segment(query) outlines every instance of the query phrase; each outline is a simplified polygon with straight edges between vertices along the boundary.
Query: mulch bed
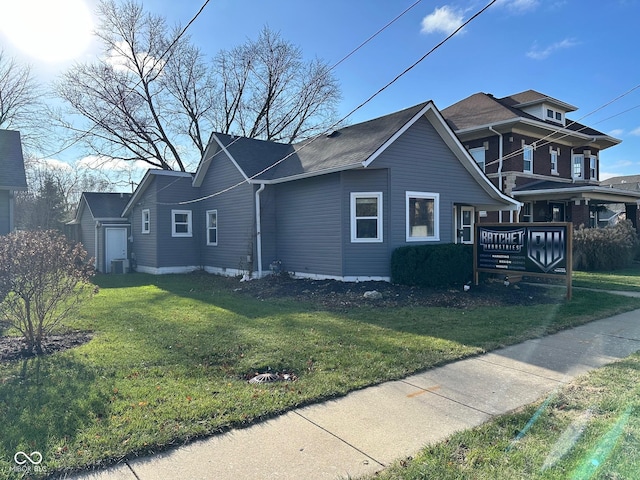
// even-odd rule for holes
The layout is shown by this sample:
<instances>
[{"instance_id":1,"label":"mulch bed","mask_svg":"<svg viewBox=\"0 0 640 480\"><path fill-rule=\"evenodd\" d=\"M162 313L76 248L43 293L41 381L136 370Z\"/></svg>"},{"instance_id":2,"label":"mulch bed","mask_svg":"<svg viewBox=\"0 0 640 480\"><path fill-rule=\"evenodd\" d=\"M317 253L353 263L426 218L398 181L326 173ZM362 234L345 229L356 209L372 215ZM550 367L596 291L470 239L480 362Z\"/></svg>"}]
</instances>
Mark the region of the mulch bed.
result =
<instances>
[{"instance_id":1,"label":"mulch bed","mask_svg":"<svg viewBox=\"0 0 640 480\"><path fill-rule=\"evenodd\" d=\"M259 280L253 280L240 283L234 290L259 299L287 298L302 302L312 303L320 308L335 311L343 311L363 306L386 307L423 306L467 309L483 306L530 305L555 302L558 298L551 295L550 289L525 283L512 284L506 287L501 279L470 287L469 291L464 291L464 287L444 289L433 289L396 285L386 282L369 281L356 283L327 280L294 279L285 275L272 275ZM375 290L381 294L381 298L377 299L365 298L364 293Z\"/></svg>"},{"instance_id":2,"label":"mulch bed","mask_svg":"<svg viewBox=\"0 0 640 480\"><path fill-rule=\"evenodd\" d=\"M60 335L50 335L43 343L43 349L45 355L65 350L79 346L91 340L92 334L85 332L71 332ZM7 361L21 360L36 357L35 352L27 350L24 340L20 337L9 337L0 335L0 362ZM3 329L3 325L0 324L0 333Z\"/></svg>"}]
</instances>

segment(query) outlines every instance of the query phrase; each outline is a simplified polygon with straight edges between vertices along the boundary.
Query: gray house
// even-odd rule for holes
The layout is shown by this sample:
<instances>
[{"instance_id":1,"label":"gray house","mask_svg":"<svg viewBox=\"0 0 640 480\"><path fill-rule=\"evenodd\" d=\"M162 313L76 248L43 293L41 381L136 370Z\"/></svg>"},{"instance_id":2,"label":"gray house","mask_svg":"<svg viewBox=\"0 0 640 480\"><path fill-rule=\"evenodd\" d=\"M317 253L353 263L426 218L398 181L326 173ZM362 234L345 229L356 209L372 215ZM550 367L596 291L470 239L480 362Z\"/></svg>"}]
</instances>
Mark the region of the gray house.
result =
<instances>
[{"instance_id":1,"label":"gray house","mask_svg":"<svg viewBox=\"0 0 640 480\"><path fill-rule=\"evenodd\" d=\"M24 161L20 136L19 131L0 130L0 235L4 235L10 233L14 227L14 191L27 190L27 185L24 165Z\"/></svg>"},{"instance_id":2,"label":"gray house","mask_svg":"<svg viewBox=\"0 0 640 480\"><path fill-rule=\"evenodd\" d=\"M431 101L392 114L337 130L326 135L292 145L213 133L195 174L149 170L120 216L128 218L132 228L131 257L139 271L160 274L202 269L213 273L261 277L275 267L302 277L350 280L390 280L390 258L394 249L403 245L458 242L473 243L474 223L480 212L503 210L518 211L520 203L499 191L487 178L452 131Z\"/></svg>"},{"instance_id":3,"label":"gray house","mask_svg":"<svg viewBox=\"0 0 640 480\"><path fill-rule=\"evenodd\" d=\"M90 258L94 258L94 265L97 271L110 274L113 261L123 260L121 267L124 271L128 267L129 251L129 238L131 234L131 228L128 219L120 216L132 195L124 193L106 193L84 192L81 197L74 220L67 225L75 232L71 235L77 240L81 241Z\"/></svg>"}]
</instances>

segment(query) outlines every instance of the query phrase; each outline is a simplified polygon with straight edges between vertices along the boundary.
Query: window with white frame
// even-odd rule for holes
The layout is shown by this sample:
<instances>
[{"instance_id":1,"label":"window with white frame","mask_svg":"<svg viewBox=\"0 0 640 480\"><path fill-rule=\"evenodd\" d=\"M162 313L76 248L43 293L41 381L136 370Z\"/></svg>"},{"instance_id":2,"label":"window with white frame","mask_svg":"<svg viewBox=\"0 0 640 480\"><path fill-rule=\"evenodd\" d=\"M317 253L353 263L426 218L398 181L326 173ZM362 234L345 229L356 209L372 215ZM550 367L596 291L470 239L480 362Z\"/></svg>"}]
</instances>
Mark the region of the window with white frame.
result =
<instances>
[{"instance_id":1,"label":"window with white frame","mask_svg":"<svg viewBox=\"0 0 640 480\"><path fill-rule=\"evenodd\" d=\"M218 239L218 215L217 210L210 210L206 212L207 243L207 245L213 246L217 245Z\"/></svg>"},{"instance_id":2,"label":"window with white frame","mask_svg":"<svg viewBox=\"0 0 640 480\"><path fill-rule=\"evenodd\" d=\"M532 202L524 202L522 208L521 215L522 213L522 222L532 222L533 217L532 213L533 211L533 207Z\"/></svg>"},{"instance_id":3,"label":"window with white frame","mask_svg":"<svg viewBox=\"0 0 640 480\"><path fill-rule=\"evenodd\" d=\"M558 163L559 151L555 149L551 148L550 149L550 153L551 173L554 174L558 174Z\"/></svg>"},{"instance_id":4,"label":"window with white frame","mask_svg":"<svg viewBox=\"0 0 640 480\"><path fill-rule=\"evenodd\" d=\"M595 156L591 156L589 157L590 163L590 174L589 179L593 180L597 179L597 157Z\"/></svg>"},{"instance_id":5,"label":"window with white frame","mask_svg":"<svg viewBox=\"0 0 640 480\"><path fill-rule=\"evenodd\" d=\"M142 227L141 229L141 233L146 234L150 233L150 210L148 209L143 209L142 212L142 219L141 223Z\"/></svg>"},{"instance_id":6,"label":"window with white frame","mask_svg":"<svg viewBox=\"0 0 640 480\"><path fill-rule=\"evenodd\" d=\"M437 193L406 191L406 241L439 241L439 194Z\"/></svg>"},{"instance_id":7,"label":"window with white frame","mask_svg":"<svg viewBox=\"0 0 640 480\"><path fill-rule=\"evenodd\" d=\"M172 237L192 237L192 212L189 210L171 210L172 226Z\"/></svg>"},{"instance_id":8,"label":"window with white frame","mask_svg":"<svg viewBox=\"0 0 640 480\"><path fill-rule=\"evenodd\" d=\"M575 154L577 155L573 155L572 164L573 162L572 176L576 179L583 179L583 173L584 155L580 154Z\"/></svg>"},{"instance_id":9,"label":"window with white frame","mask_svg":"<svg viewBox=\"0 0 640 480\"><path fill-rule=\"evenodd\" d=\"M523 145L523 160L524 158L523 167L523 172L533 173L533 147L530 145Z\"/></svg>"},{"instance_id":10,"label":"window with white frame","mask_svg":"<svg viewBox=\"0 0 640 480\"><path fill-rule=\"evenodd\" d=\"M484 173L485 170L485 166L486 162L485 157L485 153L486 151L484 147L481 147L477 148L473 148L469 150L470 153L473 158L479 166Z\"/></svg>"},{"instance_id":11,"label":"window with white frame","mask_svg":"<svg viewBox=\"0 0 640 480\"><path fill-rule=\"evenodd\" d=\"M352 192L350 200L351 222L351 242L383 242L382 192Z\"/></svg>"}]
</instances>

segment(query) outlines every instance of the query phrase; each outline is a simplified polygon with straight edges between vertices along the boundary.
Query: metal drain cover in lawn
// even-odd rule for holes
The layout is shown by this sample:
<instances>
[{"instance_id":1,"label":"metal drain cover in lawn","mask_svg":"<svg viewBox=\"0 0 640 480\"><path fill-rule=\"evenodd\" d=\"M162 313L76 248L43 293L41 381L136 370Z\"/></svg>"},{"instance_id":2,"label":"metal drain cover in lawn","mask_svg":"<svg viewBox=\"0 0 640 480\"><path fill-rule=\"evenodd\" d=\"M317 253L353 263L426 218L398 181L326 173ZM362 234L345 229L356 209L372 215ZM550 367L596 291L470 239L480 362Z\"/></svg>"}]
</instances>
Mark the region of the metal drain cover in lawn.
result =
<instances>
[{"instance_id":1,"label":"metal drain cover in lawn","mask_svg":"<svg viewBox=\"0 0 640 480\"><path fill-rule=\"evenodd\" d=\"M262 383L275 382L281 380L281 378L278 374L272 373L263 373L257 375L249 380L249 383Z\"/></svg>"}]
</instances>

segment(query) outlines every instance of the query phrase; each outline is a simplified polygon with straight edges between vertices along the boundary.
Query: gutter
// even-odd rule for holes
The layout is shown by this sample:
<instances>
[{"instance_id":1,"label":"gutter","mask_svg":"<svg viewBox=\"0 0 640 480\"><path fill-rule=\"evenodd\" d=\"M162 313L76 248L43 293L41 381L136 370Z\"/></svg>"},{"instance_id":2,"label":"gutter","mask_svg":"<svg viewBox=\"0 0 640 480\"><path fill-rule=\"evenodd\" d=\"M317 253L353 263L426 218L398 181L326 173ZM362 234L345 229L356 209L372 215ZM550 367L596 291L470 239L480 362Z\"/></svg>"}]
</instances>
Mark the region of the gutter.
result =
<instances>
[{"instance_id":1,"label":"gutter","mask_svg":"<svg viewBox=\"0 0 640 480\"><path fill-rule=\"evenodd\" d=\"M498 171L499 185L498 187L501 192L503 191L502 180L503 156L503 134L502 134L495 130L492 124L488 129L499 136L499 162Z\"/></svg>"},{"instance_id":2,"label":"gutter","mask_svg":"<svg viewBox=\"0 0 640 480\"><path fill-rule=\"evenodd\" d=\"M256 222L256 251L258 267L258 278L262 278L262 254L261 231L261 208L260 195L262 191L264 191L266 185L262 182L257 190L256 189L255 196Z\"/></svg>"}]
</instances>

